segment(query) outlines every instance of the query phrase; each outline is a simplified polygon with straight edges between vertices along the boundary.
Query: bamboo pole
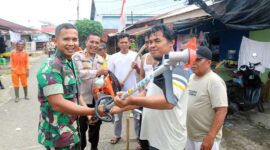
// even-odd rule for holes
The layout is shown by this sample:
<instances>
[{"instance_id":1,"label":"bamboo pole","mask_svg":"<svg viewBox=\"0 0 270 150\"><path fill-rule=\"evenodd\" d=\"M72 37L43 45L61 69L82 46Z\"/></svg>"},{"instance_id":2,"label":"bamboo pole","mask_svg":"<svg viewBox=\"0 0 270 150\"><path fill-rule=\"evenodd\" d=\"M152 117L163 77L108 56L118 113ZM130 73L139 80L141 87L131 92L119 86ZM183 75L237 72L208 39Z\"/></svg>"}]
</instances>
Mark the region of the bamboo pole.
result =
<instances>
[{"instance_id":1,"label":"bamboo pole","mask_svg":"<svg viewBox=\"0 0 270 150\"><path fill-rule=\"evenodd\" d=\"M137 56L135 58L134 62L135 62L143 51L146 47L144 44L138 52ZM122 82L124 84L132 72L133 70L132 66L131 68L127 74Z\"/></svg>"},{"instance_id":2,"label":"bamboo pole","mask_svg":"<svg viewBox=\"0 0 270 150\"><path fill-rule=\"evenodd\" d=\"M130 129L129 131L130 127L130 119L128 118L126 118L126 150L129 150L129 133Z\"/></svg>"}]
</instances>

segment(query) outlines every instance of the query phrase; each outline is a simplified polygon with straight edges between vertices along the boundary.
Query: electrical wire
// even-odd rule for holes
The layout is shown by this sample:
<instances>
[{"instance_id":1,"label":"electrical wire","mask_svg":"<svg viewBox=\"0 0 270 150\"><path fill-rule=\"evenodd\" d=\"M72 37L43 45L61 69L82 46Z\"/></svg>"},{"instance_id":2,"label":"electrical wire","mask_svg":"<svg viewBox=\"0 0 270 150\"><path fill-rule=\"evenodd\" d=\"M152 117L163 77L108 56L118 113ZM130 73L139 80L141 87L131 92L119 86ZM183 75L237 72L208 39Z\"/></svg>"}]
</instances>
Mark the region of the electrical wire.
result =
<instances>
[{"instance_id":1,"label":"electrical wire","mask_svg":"<svg viewBox=\"0 0 270 150\"><path fill-rule=\"evenodd\" d=\"M153 10L149 12L144 12L145 14L149 14L155 12L163 10L170 8L175 8L173 7L177 6L175 9L183 7L183 6L179 4L180 5L178 5L172 4L174 5L167 6L157 10ZM172 10L174 9L169 9ZM159 13L158 12L158 14L159 14Z\"/></svg>"},{"instance_id":2,"label":"electrical wire","mask_svg":"<svg viewBox=\"0 0 270 150\"><path fill-rule=\"evenodd\" d=\"M150 9L152 8L160 5L160 3L157 3L161 1L159 0L154 0L152 1L149 2L149 1L145 3L142 3L134 5L128 5L127 4L126 9L129 10L133 8L136 8L137 9L141 7L145 7L138 10L138 11L142 9ZM121 6L118 7L110 9L110 11L112 11L121 9ZM176 4L174 4L178 2L174 2L173 5L177 5ZM149 6L147 5L151 4L151 6ZM169 4L173 4L171 3L166 3ZM156 5L153 5L154 4Z\"/></svg>"},{"instance_id":3,"label":"electrical wire","mask_svg":"<svg viewBox=\"0 0 270 150\"><path fill-rule=\"evenodd\" d=\"M154 0L154 1L143 3L132 5L126 5L126 9L128 10L133 8L144 7L150 4L160 2L160 0ZM111 11L117 10L121 9L122 6L118 6L120 7L116 7L109 10Z\"/></svg>"},{"instance_id":4,"label":"electrical wire","mask_svg":"<svg viewBox=\"0 0 270 150\"><path fill-rule=\"evenodd\" d=\"M160 8L160 4L156 5L153 5L153 6L142 9L138 9L134 10L135 14L137 12L143 11L143 14L151 14L153 12L163 10L169 8L167 12L170 11L175 10L171 8L174 8L175 6L179 7L181 5L179 4L162 5L164 6L162 8ZM152 10L148 12L146 12L144 11L147 10ZM159 14L161 13L156 13ZM155 7L157 8L154 8Z\"/></svg>"}]
</instances>

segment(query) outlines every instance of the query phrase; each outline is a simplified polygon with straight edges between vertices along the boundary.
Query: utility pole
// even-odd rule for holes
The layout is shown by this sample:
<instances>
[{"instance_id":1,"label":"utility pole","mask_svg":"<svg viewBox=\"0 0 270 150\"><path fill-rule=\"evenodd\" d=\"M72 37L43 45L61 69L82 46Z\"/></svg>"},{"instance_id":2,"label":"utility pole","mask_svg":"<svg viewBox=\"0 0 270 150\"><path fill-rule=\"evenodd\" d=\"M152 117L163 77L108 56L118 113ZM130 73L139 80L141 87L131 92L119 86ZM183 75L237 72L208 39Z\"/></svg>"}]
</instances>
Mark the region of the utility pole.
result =
<instances>
[{"instance_id":1,"label":"utility pole","mask_svg":"<svg viewBox=\"0 0 270 150\"><path fill-rule=\"evenodd\" d=\"M77 20L79 20L79 0L77 0Z\"/></svg>"},{"instance_id":2,"label":"utility pole","mask_svg":"<svg viewBox=\"0 0 270 150\"><path fill-rule=\"evenodd\" d=\"M131 11L131 24L133 24L133 11Z\"/></svg>"}]
</instances>

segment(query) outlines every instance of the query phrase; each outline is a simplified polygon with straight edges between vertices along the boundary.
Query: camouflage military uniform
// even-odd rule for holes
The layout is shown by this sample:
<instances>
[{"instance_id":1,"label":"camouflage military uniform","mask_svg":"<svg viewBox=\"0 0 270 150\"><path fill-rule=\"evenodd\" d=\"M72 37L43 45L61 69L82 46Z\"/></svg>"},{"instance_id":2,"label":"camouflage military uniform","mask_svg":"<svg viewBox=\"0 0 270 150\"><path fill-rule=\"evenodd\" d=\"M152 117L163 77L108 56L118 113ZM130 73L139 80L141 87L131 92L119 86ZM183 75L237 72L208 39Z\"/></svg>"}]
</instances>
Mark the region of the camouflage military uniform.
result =
<instances>
[{"instance_id":1,"label":"camouflage military uniform","mask_svg":"<svg viewBox=\"0 0 270 150\"><path fill-rule=\"evenodd\" d=\"M43 145L48 149L54 148L57 149L71 149L71 147L79 148L81 147L77 146L80 141L78 133L77 124L77 115L69 115L54 111L52 107L49 103L47 96L55 94L63 94L63 97L68 100L78 104L78 88L79 80L76 75L77 70L73 62L74 61L69 61L62 56L61 52L57 51L55 55L45 63L42 65L37 74L38 86L39 92L38 97L40 104L40 111L41 111L38 130L38 139L39 143Z\"/></svg>"}]
</instances>

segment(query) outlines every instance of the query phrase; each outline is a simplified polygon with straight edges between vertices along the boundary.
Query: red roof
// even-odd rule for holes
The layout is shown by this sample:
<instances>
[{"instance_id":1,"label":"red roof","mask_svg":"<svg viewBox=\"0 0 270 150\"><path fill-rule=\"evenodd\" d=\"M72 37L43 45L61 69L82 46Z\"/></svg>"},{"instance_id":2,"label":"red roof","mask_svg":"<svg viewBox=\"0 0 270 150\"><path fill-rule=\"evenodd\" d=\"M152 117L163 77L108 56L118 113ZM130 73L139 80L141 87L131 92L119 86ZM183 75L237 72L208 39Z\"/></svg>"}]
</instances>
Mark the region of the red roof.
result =
<instances>
[{"instance_id":1,"label":"red roof","mask_svg":"<svg viewBox=\"0 0 270 150\"><path fill-rule=\"evenodd\" d=\"M29 32L37 31L37 30L26 27L12 22L5 20L0 18L0 29L9 30L11 30L17 32L27 32L31 31Z\"/></svg>"},{"instance_id":2,"label":"red roof","mask_svg":"<svg viewBox=\"0 0 270 150\"><path fill-rule=\"evenodd\" d=\"M41 32L50 33L54 33L55 31L55 26L51 26L47 27L43 27L41 28Z\"/></svg>"},{"instance_id":3,"label":"red roof","mask_svg":"<svg viewBox=\"0 0 270 150\"><path fill-rule=\"evenodd\" d=\"M145 33L145 31L149 30L153 25L147 26L149 25L145 25L144 27L133 28L133 29L127 31L127 33L129 33L131 35L141 35Z\"/></svg>"}]
</instances>

